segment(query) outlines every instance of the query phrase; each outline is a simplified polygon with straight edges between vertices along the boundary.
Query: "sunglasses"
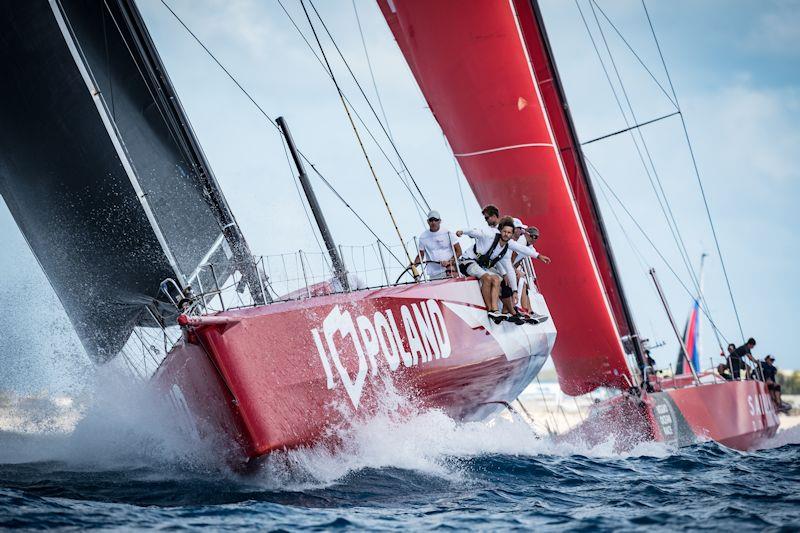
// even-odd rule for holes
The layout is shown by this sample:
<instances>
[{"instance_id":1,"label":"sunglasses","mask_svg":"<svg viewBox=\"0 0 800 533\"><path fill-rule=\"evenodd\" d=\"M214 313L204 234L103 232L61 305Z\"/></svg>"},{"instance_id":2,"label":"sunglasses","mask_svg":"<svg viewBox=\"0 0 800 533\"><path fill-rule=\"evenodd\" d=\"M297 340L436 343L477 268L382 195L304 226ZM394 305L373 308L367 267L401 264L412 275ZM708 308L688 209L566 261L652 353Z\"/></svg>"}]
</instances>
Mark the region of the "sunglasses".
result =
<instances>
[{"instance_id":1,"label":"sunglasses","mask_svg":"<svg viewBox=\"0 0 800 533\"><path fill-rule=\"evenodd\" d=\"M430 222L439 222L440 220L441 219L434 218L430 218L427 220L430 224Z\"/></svg>"}]
</instances>

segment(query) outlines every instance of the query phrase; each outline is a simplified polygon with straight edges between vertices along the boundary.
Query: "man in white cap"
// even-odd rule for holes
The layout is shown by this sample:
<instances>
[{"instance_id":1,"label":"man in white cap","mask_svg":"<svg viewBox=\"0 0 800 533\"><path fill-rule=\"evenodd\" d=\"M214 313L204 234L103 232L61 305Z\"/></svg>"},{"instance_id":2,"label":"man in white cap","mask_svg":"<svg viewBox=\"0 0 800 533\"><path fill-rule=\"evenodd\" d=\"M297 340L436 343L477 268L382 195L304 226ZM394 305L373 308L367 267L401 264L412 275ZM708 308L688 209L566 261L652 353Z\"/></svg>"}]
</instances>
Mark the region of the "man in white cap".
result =
<instances>
[{"instance_id":1,"label":"man in white cap","mask_svg":"<svg viewBox=\"0 0 800 533\"><path fill-rule=\"evenodd\" d=\"M456 235L441 226L441 217L438 211L433 210L428 213L427 220L429 228L419 236L419 252L414 262L415 266L425 261L424 269L429 279L443 279L455 275L456 259L461 255L462 251Z\"/></svg>"},{"instance_id":2,"label":"man in white cap","mask_svg":"<svg viewBox=\"0 0 800 533\"><path fill-rule=\"evenodd\" d=\"M523 224L519 218L513 218L514 228L513 239L520 244L524 246L528 245L521 234L529 227Z\"/></svg>"}]
</instances>

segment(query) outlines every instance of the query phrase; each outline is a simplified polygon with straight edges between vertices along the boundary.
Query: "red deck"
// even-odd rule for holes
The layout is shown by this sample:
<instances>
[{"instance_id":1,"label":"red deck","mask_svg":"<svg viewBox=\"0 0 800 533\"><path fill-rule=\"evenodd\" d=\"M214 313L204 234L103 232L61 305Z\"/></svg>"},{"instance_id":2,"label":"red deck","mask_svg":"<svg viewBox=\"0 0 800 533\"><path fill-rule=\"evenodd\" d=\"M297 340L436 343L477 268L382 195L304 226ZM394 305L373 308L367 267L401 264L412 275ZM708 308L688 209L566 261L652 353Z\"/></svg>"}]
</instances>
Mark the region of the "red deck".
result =
<instances>
[{"instance_id":1,"label":"red deck","mask_svg":"<svg viewBox=\"0 0 800 533\"><path fill-rule=\"evenodd\" d=\"M189 327L189 340L173 349L154 378L183 415L184 423L200 434L223 434L228 441L238 443L233 452L252 458L277 449L315 443L335 433L335 428L373 410L391 387L420 406L440 408L459 420L481 419L502 408L495 402L512 401L535 377L552 348L556 334L552 320L539 325L493 324L487 319L476 280L458 279L332 295L224 312L214 316L232 321ZM535 305L540 313L548 311L541 296Z\"/></svg>"}]
</instances>

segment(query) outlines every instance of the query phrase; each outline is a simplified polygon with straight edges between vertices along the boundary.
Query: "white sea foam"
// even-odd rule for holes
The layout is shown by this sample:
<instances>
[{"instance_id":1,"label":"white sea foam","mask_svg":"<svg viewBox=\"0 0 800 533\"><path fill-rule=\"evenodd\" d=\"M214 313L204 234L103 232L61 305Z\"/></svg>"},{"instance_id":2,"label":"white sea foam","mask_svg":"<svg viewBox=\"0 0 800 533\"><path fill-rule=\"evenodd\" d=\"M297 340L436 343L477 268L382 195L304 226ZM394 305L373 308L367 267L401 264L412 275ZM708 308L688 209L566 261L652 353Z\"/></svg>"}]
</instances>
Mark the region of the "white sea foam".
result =
<instances>
[{"instance_id":1,"label":"white sea foam","mask_svg":"<svg viewBox=\"0 0 800 533\"><path fill-rule=\"evenodd\" d=\"M334 442L272 454L264 460L256 473L245 476L247 483L254 483L258 488L293 489L328 486L364 469L398 468L452 480L462 480L464 459L496 454L526 457L541 455L579 455L600 458L620 458L613 440L593 447L553 439L537 431L520 417L504 413L488 421L458 423L439 410L421 410L389 387L390 391L372 416L336 429ZM52 425L31 426L27 437L10 433L3 436L6 445L0 453L0 462L60 460L89 469L122 469L165 466L169 469L209 470L234 476L223 463L218 443L198 442L179 431L166 404L158 399L148 385L109 369L98 372L93 396L80 402L40 403L40 407L51 415L66 412L80 419L70 431L54 430ZM620 457L654 456L663 457L674 452L662 444L643 442ZM18 417L31 416L31 411L16 413ZM340 405L343 412L349 414L350 405Z\"/></svg>"},{"instance_id":2,"label":"white sea foam","mask_svg":"<svg viewBox=\"0 0 800 533\"><path fill-rule=\"evenodd\" d=\"M776 435L764 443L764 448L776 448L788 445L795 445L800 444L800 417L796 416L788 417L781 416L781 420L782 428L778 431Z\"/></svg>"},{"instance_id":3,"label":"white sea foam","mask_svg":"<svg viewBox=\"0 0 800 533\"><path fill-rule=\"evenodd\" d=\"M216 464L215 457L204 444L192 440L177 429L166 404L158 399L149 384L134 380L114 369L105 368L97 371L93 394L79 400L66 398L54 399L40 398L34 403L25 398L6 402L6 420L24 419L25 423L3 424L0 428L2 443L0 447L0 463L14 463L51 460L61 461L88 469L125 469L163 465L186 466L207 468Z\"/></svg>"},{"instance_id":4,"label":"white sea foam","mask_svg":"<svg viewBox=\"0 0 800 533\"><path fill-rule=\"evenodd\" d=\"M262 487L302 490L311 487L328 486L364 469L399 468L456 481L463 480L463 460L486 455L507 455L521 457L548 455L566 456L579 455L596 458L665 457L673 453L674 449L662 443L647 442L638 444L622 454L612 439L592 447L549 437L536 430L518 415L510 415L506 412L486 421L458 423L440 410L418 410L395 391L386 396L384 402L373 416L338 430L339 441L336 446L321 445L275 453L265 459L256 477Z\"/></svg>"}]
</instances>

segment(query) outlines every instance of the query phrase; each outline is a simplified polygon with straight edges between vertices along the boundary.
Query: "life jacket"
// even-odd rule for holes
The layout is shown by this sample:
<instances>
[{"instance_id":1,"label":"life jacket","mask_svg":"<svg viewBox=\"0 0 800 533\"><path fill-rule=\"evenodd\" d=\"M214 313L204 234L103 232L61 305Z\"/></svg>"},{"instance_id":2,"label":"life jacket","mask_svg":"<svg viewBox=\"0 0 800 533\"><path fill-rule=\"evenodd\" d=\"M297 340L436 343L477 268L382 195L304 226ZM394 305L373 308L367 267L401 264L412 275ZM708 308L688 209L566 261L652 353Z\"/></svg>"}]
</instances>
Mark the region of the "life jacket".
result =
<instances>
[{"instance_id":1,"label":"life jacket","mask_svg":"<svg viewBox=\"0 0 800 533\"><path fill-rule=\"evenodd\" d=\"M473 251L475 255L475 260L480 267L485 269L494 267L504 256L508 250L508 244L505 245L501 251L495 258L491 258L492 254L499 243L501 238L499 232L495 237L491 246L485 254L479 254L477 250L477 243L473 246Z\"/></svg>"}]
</instances>

